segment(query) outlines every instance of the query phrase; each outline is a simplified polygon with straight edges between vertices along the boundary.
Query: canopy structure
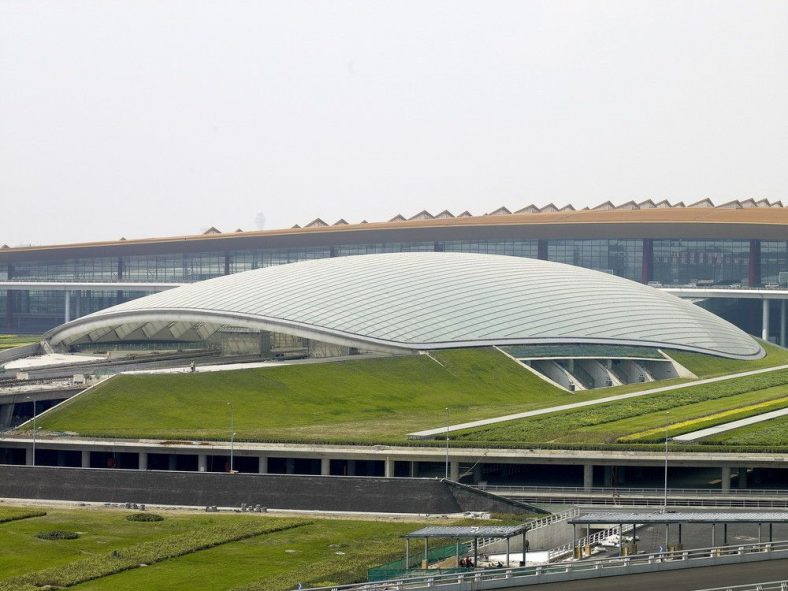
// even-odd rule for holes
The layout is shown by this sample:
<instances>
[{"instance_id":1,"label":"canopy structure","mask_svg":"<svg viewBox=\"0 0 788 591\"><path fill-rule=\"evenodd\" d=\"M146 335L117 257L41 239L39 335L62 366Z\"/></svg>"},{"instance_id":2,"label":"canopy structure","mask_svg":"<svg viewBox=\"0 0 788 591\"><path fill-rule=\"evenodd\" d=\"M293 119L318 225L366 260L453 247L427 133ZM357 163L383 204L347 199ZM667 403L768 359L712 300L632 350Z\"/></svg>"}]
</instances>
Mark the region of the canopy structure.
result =
<instances>
[{"instance_id":1,"label":"canopy structure","mask_svg":"<svg viewBox=\"0 0 788 591\"><path fill-rule=\"evenodd\" d=\"M87 315L49 331L44 337L54 347L107 342L171 340L205 340L224 328L249 329L358 349L387 352L401 352L462 347L528 344L586 344L623 345L680 349L740 359L755 359L765 354L759 344L746 333L705 310L658 290L609 274L554 262L506 256L459 253L413 252L322 259L269 267L220 277L153 294Z\"/></svg>"}]
</instances>

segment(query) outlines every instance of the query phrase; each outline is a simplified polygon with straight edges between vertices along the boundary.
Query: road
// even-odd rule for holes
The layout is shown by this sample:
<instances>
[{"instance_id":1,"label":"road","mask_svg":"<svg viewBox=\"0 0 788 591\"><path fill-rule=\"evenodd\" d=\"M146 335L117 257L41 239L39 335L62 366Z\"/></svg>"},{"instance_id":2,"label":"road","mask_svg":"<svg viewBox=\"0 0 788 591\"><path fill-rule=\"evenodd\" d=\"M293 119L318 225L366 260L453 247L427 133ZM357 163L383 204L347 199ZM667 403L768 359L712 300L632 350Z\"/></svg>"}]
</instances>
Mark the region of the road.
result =
<instances>
[{"instance_id":1,"label":"road","mask_svg":"<svg viewBox=\"0 0 788 591\"><path fill-rule=\"evenodd\" d=\"M508 589L527 591L658 591L693 591L719 587L725 585L742 585L788 579L788 559L776 560L708 567L700 567L681 570L607 577L592 579L515 587Z\"/></svg>"}]
</instances>

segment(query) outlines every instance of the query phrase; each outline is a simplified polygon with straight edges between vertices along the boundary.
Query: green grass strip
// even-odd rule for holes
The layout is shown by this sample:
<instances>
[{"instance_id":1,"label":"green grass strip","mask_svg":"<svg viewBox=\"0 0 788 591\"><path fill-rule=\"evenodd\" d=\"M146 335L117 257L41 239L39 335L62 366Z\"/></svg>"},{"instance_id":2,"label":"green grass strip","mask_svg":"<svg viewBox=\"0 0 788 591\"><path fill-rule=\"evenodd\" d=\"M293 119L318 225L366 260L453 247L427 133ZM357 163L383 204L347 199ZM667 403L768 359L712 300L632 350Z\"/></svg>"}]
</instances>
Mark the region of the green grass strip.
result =
<instances>
[{"instance_id":1,"label":"green grass strip","mask_svg":"<svg viewBox=\"0 0 788 591\"><path fill-rule=\"evenodd\" d=\"M10 508L0 508L0 523L4 523L14 521L44 516L48 513L44 511L36 511L20 508Z\"/></svg>"},{"instance_id":2,"label":"green grass strip","mask_svg":"<svg viewBox=\"0 0 788 591\"><path fill-rule=\"evenodd\" d=\"M67 587L127 570L137 568L142 564L152 564L176 557L182 556L231 542L257 536L304 526L312 522L299 520L284 520L276 523L251 521L205 526L190 532L152 541L144 542L63 565L34 572L0 581L0 591L35 591L47 586L60 587Z\"/></svg>"}]
</instances>

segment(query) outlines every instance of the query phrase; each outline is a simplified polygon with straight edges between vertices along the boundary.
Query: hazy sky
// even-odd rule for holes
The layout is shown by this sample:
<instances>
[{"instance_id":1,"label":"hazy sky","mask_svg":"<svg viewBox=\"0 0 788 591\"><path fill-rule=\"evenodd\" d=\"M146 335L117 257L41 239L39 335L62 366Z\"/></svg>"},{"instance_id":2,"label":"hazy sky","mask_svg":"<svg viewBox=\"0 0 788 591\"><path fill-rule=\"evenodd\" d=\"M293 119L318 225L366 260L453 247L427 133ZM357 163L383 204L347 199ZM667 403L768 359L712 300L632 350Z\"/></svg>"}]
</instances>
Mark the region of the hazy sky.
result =
<instances>
[{"instance_id":1,"label":"hazy sky","mask_svg":"<svg viewBox=\"0 0 788 591\"><path fill-rule=\"evenodd\" d=\"M288 227L314 218L380 221L421 210L483 213L503 205L516 209L532 202L583 205L651 198L691 201L759 197L788 200L788 1L527 1L505 2L356 1L0 0L0 244L21 245L196 233L212 225L222 230L255 229L257 213L263 212L266 228Z\"/></svg>"}]
</instances>

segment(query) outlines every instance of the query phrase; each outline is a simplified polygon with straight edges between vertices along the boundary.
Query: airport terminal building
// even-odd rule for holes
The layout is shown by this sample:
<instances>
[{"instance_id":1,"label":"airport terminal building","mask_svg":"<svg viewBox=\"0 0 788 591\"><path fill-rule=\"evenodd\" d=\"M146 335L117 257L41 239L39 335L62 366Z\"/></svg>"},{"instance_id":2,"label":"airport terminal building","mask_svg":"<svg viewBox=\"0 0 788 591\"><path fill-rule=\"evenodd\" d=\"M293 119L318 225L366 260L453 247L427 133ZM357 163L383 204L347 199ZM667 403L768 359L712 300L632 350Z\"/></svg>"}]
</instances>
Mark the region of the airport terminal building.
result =
<instances>
[{"instance_id":1,"label":"airport terminal building","mask_svg":"<svg viewBox=\"0 0 788 591\"><path fill-rule=\"evenodd\" d=\"M331 225L317 219L302 227L280 230L220 232L214 228L201 235L50 246L4 247L0 248L0 331L7 333L41 333L70 320L176 285L297 261L393 252L451 252L498 254L557 262L596 270L657 287L678 286L726 290L727 297L694 300L754 335L765 335L778 342L785 339L785 300L780 294L788 285L788 209L779 202L746 200L715 206L709 199L689 205L647 201L615 206L610 203L579 211L569 208L529 206L514 212L504 208L482 215L422 212L409 218L399 215L386 222L349 224L343 219Z\"/></svg>"}]
</instances>

